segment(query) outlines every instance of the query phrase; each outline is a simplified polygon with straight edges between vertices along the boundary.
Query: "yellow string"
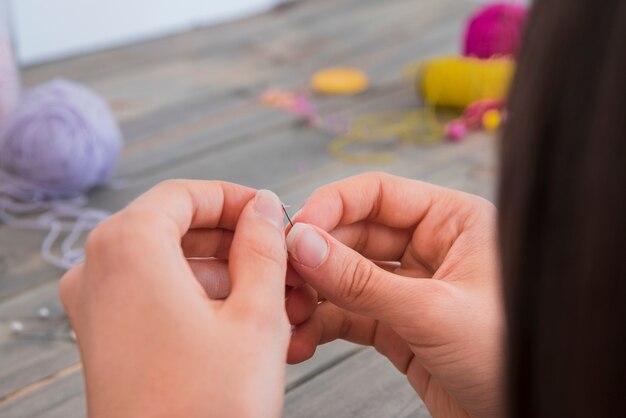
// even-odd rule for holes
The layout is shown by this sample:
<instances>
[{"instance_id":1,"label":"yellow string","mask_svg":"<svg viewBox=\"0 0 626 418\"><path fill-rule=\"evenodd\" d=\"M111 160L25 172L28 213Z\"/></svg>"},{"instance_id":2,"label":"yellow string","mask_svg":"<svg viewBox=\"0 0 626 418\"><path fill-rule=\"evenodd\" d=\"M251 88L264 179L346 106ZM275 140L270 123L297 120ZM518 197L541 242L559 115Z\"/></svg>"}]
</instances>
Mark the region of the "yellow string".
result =
<instances>
[{"instance_id":1,"label":"yellow string","mask_svg":"<svg viewBox=\"0 0 626 418\"><path fill-rule=\"evenodd\" d=\"M428 144L442 141L444 134L444 121L448 121L452 118L439 110L438 106L448 106L461 110L478 100L485 99L504 99L514 71L514 61L508 58L497 58L485 60L455 56L438 58L428 61L409 64L402 72L407 79L417 80L416 86L424 96L425 107L416 109L381 112L364 115L354 120L347 133L336 138L329 143L328 150L335 157L345 162L359 164L387 164L394 161L396 155L392 152L378 152L360 153L348 152L347 148L353 145L398 140L403 143Z\"/></svg>"},{"instance_id":2,"label":"yellow string","mask_svg":"<svg viewBox=\"0 0 626 418\"><path fill-rule=\"evenodd\" d=\"M397 110L367 114L355 119L347 133L332 140L328 146L329 152L335 157L345 162L360 164L386 164L394 161L396 155L392 152L374 152L362 153L348 152L346 148L356 144L366 145L374 143L395 140L405 144L430 144L440 142L443 137L443 125L435 108L429 106L410 110Z\"/></svg>"}]
</instances>

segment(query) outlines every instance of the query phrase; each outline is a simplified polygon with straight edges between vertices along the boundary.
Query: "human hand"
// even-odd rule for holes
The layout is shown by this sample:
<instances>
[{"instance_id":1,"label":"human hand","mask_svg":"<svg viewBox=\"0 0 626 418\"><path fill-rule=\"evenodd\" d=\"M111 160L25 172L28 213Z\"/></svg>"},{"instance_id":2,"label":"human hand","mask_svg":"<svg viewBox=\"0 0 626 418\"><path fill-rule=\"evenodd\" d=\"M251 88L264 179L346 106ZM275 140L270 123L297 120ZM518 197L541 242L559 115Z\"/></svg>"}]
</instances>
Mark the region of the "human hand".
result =
<instances>
[{"instance_id":1,"label":"human hand","mask_svg":"<svg viewBox=\"0 0 626 418\"><path fill-rule=\"evenodd\" d=\"M312 195L294 219L295 225L289 233L287 240L291 266L306 280L303 288L313 287L326 300L314 309L310 306L318 301L287 305L289 316L298 325L292 338L288 358L290 363L300 362L312 356L317 345L340 338L360 344L372 345L405 374L434 417L495 417L503 414L502 365L503 317L496 249L495 209L491 203L479 197L419 182L383 174L365 174L322 187ZM313 312L303 319L302 312Z\"/></svg>"},{"instance_id":2,"label":"human hand","mask_svg":"<svg viewBox=\"0 0 626 418\"><path fill-rule=\"evenodd\" d=\"M275 417L281 414L284 387L285 361L290 332L284 304L286 257L281 206L277 197L270 192L253 190L228 183L201 181L168 181L157 186L96 228L88 238L85 263L69 271L60 282L60 294L77 336L84 368L89 416L94 417L210 417ZM227 298L218 301L209 296ZM206 258L189 261L188 257Z\"/></svg>"}]
</instances>

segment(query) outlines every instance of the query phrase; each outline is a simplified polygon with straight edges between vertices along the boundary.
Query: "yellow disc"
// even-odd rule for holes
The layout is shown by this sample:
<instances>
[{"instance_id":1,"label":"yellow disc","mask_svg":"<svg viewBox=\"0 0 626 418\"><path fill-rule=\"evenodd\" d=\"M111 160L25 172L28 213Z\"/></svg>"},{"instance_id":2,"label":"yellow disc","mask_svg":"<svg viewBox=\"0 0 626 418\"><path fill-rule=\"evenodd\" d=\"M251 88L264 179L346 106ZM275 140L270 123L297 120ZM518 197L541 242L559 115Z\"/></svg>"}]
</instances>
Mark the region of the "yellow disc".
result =
<instances>
[{"instance_id":1,"label":"yellow disc","mask_svg":"<svg viewBox=\"0 0 626 418\"><path fill-rule=\"evenodd\" d=\"M359 93L367 89L369 83L366 74L357 69L351 68L330 68L321 70L314 74L311 80L311 88L316 92L326 94L331 94L338 95Z\"/></svg>"}]
</instances>

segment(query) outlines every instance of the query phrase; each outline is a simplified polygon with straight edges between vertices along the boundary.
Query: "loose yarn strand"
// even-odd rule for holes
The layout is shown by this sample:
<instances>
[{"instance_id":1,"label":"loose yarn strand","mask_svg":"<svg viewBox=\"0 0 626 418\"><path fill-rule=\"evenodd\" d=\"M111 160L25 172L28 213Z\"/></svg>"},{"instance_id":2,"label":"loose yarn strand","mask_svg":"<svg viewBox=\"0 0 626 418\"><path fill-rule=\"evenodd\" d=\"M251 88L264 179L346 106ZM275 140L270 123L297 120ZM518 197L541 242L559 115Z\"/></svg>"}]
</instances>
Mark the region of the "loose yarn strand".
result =
<instances>
[{"instance_id":1,"label":"loose yarn strand","mask_svg":"<svg viewBox=\"0 0 626 418\"><path fill-rule=\"evenodd\" d=\"M84 250L74 247L84 233L90 231L109 216L108 212L102 210L85 207L87 200L85 196L81 195L69 198L52 200L45 198L45 193L34 186L5 172L0 169L0 222L12 228L47 232L41 244L40 249L41 257L47 262L59 268L66 270L83 261L84 257ZM60 242L58 256L54 250L63 233L67 234Z\"/></svg>"}]
</instances>

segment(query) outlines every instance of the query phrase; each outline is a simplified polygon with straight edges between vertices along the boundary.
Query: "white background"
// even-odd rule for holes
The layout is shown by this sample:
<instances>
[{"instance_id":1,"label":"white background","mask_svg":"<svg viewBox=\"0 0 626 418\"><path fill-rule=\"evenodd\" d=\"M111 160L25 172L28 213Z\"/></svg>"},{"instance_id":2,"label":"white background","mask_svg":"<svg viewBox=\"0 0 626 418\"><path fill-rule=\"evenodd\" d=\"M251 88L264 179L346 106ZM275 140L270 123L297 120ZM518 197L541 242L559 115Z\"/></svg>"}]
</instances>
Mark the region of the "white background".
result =
<instances>
[{"instance_id":1,"label":"white background","mask_svg":"<svg viewBox=\"0 0 626 418\"><path fill-rule=\"evenodd\" d=\"M13 26L18 58L22 64L30 64L48 60L164 35L198 26L232 19L265 10L279 0L13 0Z\"/></svg>"}]
</instances>

